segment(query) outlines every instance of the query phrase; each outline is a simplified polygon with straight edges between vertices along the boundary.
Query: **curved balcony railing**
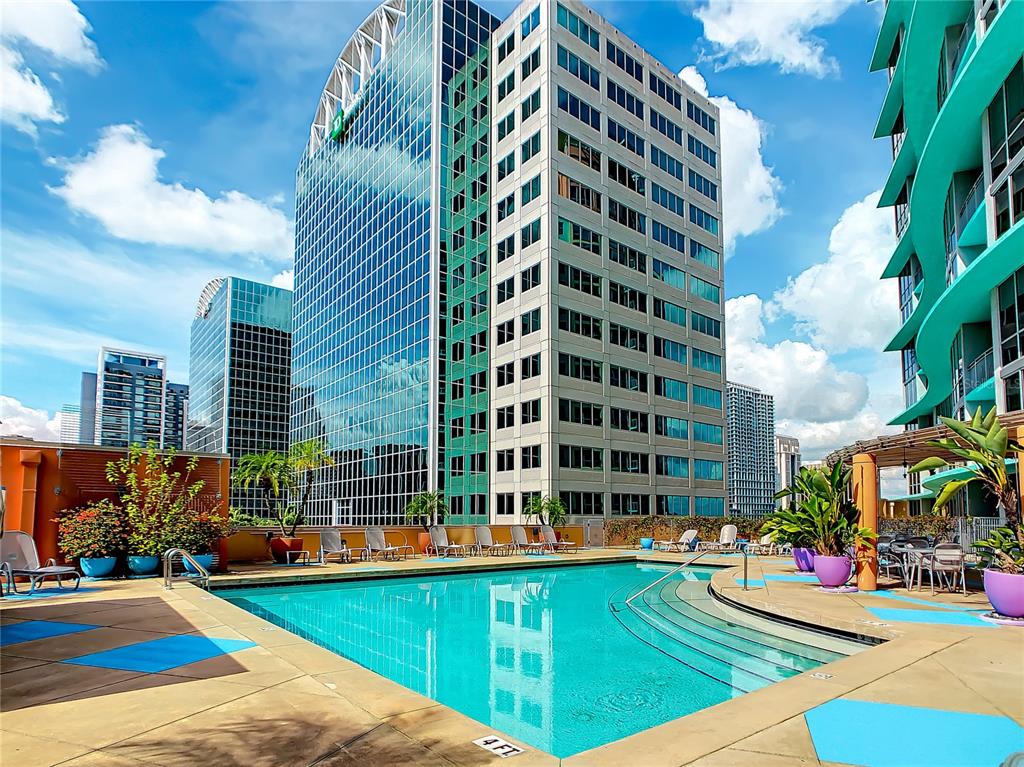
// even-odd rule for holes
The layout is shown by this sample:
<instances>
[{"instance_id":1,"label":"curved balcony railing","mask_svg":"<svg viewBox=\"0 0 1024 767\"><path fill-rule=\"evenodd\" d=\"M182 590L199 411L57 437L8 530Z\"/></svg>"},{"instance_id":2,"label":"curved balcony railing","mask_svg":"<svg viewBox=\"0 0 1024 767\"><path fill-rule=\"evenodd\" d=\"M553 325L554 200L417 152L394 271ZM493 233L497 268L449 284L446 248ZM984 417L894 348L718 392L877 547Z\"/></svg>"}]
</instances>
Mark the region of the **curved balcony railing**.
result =
<instances>
[{"instance_id":1,"label":"curved balcony railing","mask_svg":"<svg viewBox=\"0 0 1024 767\"><path fill-rule=\"evenodd\" d=\"M984 198L984 172L981 171L970 189L966 195L961 205L957 215L956 230L958 234L962 233L970 219L981 204Z\"/></svg>"},{"instance_id":2,"label":"curved balcony railing","mask_svg":"<svg viewBox=\"0 0 1024 767\"><path fill-rule=\"evenodd\" d=\"M990 349L976 358L969 365L965 371L964 384L965 392L969 394L994 376L994 357L993 350Z\"/></svg>"}]
</instances>

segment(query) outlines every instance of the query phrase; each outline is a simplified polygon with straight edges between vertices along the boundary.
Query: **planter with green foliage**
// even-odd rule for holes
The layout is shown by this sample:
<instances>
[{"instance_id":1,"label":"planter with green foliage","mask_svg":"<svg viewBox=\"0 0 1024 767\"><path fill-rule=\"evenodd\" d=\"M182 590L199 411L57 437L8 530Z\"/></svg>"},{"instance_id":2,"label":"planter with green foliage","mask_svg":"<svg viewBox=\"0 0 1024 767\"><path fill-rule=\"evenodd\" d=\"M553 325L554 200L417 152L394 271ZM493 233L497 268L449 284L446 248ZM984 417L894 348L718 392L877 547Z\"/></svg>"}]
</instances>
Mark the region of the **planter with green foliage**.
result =
<instances>
[{"instance_id":1,"label":"planter with green foliage","mask_svg":"<svg viewBox=\"0 0 1024 767\"><path fill-rule=\"evenodd\" d=\"M531 497L523 511L524 516L528 523L543 526L547 525L554 528L563 524L567 516L567 511L561 499L557 497L536 495ZM540 531L535 528L534 533L536 537Z\"/></svg>"},{"instance_id":2,"label":"planter with green foliage","mask_svg":"<svg viewBox=\"0 0 1024 767\"><path fill-rule=\"evenodd\" d=\"M126 541L123 511L111 501L106 499L85 506L63 512L58 520L58 546L66 556L77 558L84 573L91 577L103 577L113 573L120 553L124 551Z\"/></svg>"},{"instance_id":3,"label":"planter with green foliage","mask_svg":"<svg viewBox=\"0 0 1024 767\"><path fill-rule=\"evenodd\" d=\"M429 531L431 526L443 524L449 512L443 494L436 491L424 491L413 497L405 508L405 516L411 523L422 527L423 531L418 534L418 545L421 553L427 553L432 546Z\"/></svg>"}]
</instances>

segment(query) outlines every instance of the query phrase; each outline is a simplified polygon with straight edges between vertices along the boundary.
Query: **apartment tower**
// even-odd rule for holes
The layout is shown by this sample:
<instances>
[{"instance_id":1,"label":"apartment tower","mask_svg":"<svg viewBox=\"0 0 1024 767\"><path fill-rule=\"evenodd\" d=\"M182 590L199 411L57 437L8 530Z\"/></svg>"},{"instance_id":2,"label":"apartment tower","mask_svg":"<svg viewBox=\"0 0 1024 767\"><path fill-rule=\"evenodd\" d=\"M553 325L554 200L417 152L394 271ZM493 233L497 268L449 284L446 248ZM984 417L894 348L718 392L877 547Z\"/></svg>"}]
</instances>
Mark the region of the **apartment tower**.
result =
<instances>
[{"instance_id":1,"label":"apartment tower","mask_svg":"<svg viewBox=\"0 0 1024 767\"><path fill-rule=\"evenodd\" d=\"M729 381L727 388L728 442L728 487L730 512L739 516L758 517L771 513L775 507L776 478L774 408L773 396L753 387Z\"/></svg>"},{"instance_id":2,"label":"apartment tower","mask_svg":"<svg viewBox=\"0 0 1024 767\"><path fill-rule=\"evenodd\" d=\"M801 467L801 453L799 440L795 437L776 434L775 439L775 463L776 479L775 486L777 492L790 486ZM788 507L790 500L788 497L777 501L778 505Z\"/></svg>"}]
</instances>

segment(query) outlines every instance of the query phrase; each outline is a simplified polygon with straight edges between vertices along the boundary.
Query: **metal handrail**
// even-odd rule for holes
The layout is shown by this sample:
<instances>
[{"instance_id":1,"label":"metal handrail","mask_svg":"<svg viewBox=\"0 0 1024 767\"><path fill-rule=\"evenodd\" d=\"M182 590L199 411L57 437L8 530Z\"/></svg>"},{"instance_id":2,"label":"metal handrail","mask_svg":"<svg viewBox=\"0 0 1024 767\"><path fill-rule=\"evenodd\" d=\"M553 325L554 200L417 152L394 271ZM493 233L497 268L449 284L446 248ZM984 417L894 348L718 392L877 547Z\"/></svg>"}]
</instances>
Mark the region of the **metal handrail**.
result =
<instances>
[{"instance_id":1,"label":"metal handrail","mask_svg":"<svg viewBox=\"0 0 1024 767\"><path fill-rule=\"evenodd\" d=\"M200 583L205 589L208 585L209 579L209 572L188 552L179 548L171 548L164 553L163 560L164 589L171 590L174 582L186 580L190 582ZM200 575L194 577L188 576L173 576L173 561L176 556L180 556L183 561L188 561Z\"/></svg>"},{"instance_id":2,"label":"metal handrail","mask_svg":"<svg viewBox=\"0 0 1024 767\"><path fill-rule=\"evenodd\" d=\"M664 581L681 570L693 564L695 561L708 552L706 550L698 553L688 561L682 564L663 576L645 587L635 594L625 600L624 604L630 606L632 601L655 586Z\"/></svg>"}]
</instances>

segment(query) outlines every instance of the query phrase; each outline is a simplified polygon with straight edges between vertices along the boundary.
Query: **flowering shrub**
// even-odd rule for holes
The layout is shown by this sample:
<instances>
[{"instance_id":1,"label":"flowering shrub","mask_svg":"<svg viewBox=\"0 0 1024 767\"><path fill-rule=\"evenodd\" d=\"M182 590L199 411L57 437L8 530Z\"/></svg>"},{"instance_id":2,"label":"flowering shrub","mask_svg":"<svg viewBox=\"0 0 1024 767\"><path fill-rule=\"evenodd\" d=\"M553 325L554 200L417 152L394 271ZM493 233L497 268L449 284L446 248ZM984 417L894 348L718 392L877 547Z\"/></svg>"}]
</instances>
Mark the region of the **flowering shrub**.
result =
<instances>
[{"instance_id":1,"label":"flowering shrub","mask_svg":"<svg viewBox=\"0 0 1024 767\"><path fill-rule=\"evenodd\" d=\"M221 516L215 509L205 508L176 508L165 516L166 535L172 546L178 547L194 554L209 554L219 539L228 535L232 529L229 520Z\"/></svg>"},{"instance_id":2,"label":"flowering shrub","mask_svg":"<svg viewBox=\"0 0 1024 767\"><path fill-rule=\"evenodd\" d=\"M59 519L59 546L62 552L70 557L100 557L113 556L124 550L126 543L126 529L123 511L108 500L103 500L84 507L68 510Z\"/></svg>"}]
</instances>

